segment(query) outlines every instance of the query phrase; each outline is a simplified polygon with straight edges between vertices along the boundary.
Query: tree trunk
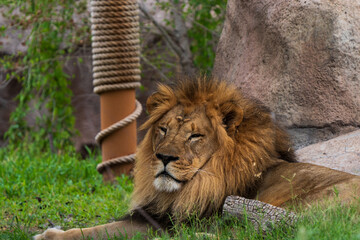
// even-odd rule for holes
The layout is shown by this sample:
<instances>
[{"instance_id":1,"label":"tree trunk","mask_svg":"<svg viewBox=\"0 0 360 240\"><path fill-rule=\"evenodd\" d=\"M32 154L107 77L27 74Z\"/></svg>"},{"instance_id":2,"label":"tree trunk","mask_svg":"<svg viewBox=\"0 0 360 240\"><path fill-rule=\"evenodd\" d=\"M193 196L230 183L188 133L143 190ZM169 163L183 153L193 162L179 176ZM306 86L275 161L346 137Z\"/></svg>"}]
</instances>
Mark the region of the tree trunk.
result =
<instances>
[{"instance_id":1,"label":"tree trunk","mask_svg":"<svg viewBox=\"0 0 360 240\"><path fill-rule=\"evenodd\" d=\"M262 202L256 200L243 198L238 196L228 196L225 201L223 208L223 214L224 216L228 215L236 217L242 221L246 219L253 223L254 227L259 230L266 231L270 230L274 227L280 224L292 225L297 221L297 217L293 212L288 212L284 209Z\"/></svg>"}]
</instances>

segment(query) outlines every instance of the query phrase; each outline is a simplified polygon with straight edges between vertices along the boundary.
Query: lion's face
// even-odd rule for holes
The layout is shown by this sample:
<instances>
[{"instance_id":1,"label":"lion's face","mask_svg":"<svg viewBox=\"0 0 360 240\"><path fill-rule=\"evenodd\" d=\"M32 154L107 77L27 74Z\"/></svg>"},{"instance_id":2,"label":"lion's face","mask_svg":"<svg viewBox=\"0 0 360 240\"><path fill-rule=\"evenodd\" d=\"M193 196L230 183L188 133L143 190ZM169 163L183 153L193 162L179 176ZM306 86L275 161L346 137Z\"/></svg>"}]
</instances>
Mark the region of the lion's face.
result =
<instances>
[{"instance_id":1,"label":"lion's face","mask_svg":"<svg viewBox=\"0 0 360 240\"><path fill-rule=\"evenodd\" d=\"M160 119L154 129L153 142L153 148L154 152L152 162L152 168L154 179L153 184L156 190L160 191L169 192L178 191L184 184L192 179L207 163L217 148L215 133L208 118L206 116L204 107L199 107L184 117L183 107L177 106L170 111Z\"/></svg>"}]
</instances>

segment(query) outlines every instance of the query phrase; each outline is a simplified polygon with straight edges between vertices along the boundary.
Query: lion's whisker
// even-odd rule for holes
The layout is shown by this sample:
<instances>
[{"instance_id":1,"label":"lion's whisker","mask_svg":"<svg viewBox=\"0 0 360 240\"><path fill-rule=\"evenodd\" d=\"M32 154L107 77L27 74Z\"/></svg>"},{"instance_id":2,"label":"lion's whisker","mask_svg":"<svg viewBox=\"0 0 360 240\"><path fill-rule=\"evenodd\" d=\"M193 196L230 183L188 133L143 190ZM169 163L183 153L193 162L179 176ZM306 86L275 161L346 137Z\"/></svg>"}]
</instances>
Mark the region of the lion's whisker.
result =
<instances>
[{"instance_id":1,"label":"lion's whisker","mask_svg":"<svg viewBox=\"0 0 360 240\"><path fill-rule=\"evenodd\" d=\"M213 173L203 169L197 169L193 168L189 170L194 173L202 173L203 172L209 175L215 176L214 175L216 174L213 174Z\"/></svg>"}]
</instances>

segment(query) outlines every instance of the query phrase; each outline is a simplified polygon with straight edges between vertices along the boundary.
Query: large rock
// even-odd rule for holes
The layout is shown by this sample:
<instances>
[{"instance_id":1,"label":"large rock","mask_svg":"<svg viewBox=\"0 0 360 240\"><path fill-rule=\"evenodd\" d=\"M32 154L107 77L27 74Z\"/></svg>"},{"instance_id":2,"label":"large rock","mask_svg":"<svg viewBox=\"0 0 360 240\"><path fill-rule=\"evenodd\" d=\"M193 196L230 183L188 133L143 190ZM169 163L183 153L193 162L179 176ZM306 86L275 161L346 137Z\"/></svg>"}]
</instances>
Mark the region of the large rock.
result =
<instances>
[{"instance_id":1,"label":"large rock","mask_svg":"<svg viewBox=\"0 0 360 240\"><path fill-rule=\"evenodd\" d=\"M6 29L4 33L0 35L0 54L15 55L21 52L26 52L27 48L26 44L25 44L32 30L31 28L23 29L19 28L11 18L4 17L4 13L9 12L9 8L4 6L0 6L0 26L6 26ZM22 18L25 18L18 9L14 9L12 13L13 16L17 16L21 15Z\"/></svg>"},{"instance_id":2,"label":"large rock","mask_svg":"<svg viewBox=\"0 0 360 240\"><path fill-rule=\"evenodd\" d=\"M341 126L353 128L360 127L360 1L346 0L325 0L321 1L313 0L228 0L226 22L218 46L213 75L234 83L241 88L245 94L259 99L275 113L278 121L290 128L312 128L317 129L330 126L330 131L324 135L330 135L342 130ZM330 138L326 136L318 140Z\"/></svg>"},{"instance_id":3,"label":"large rock","mask_svg":"<svg viewBox=\"0 0 360 240\"><path fill-rule=\"evenodd\" d=\"M347 172L358 175L360 175L360 130L323 142L311 145L304 148L296 151L297 157L300 162L305 162L325 166L330 168Z\"/></svg>"}]
</instances>

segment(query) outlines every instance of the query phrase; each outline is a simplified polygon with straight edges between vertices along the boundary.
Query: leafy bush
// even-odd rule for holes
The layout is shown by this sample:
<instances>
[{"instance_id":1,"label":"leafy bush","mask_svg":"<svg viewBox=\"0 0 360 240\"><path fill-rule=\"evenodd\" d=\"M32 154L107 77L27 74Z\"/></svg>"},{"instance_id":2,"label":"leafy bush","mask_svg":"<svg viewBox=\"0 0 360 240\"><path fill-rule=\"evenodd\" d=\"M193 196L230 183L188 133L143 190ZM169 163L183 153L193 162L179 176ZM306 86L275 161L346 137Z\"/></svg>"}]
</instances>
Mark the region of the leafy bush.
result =
<instances>
[{"instance_id":1,"label":"leafy bush","mask_svg":"<svg viewBox=\"0 0 360 240\"><path fill-rule=\"evenodd\" d=\"M194 56L194 65L202 71L210 74L214 64L216 47L219 39L225 17L226 5L227 1L219 0L190 0L188 3L189 7L184 10L184 17L191 15L193 15L193 22L192 27L188 30L188 34L191 39L191 50Z\"/></svg>"},{"instance_id":2,"label":"leafy bush","mask_svg":"<svg viewBox=\"0 0 360 240\"><path fill-rule=\"evenodd\" d=\"M165 12L170 17L163 19L168 27L166 30L172 38L172 43L170 43L169 37L165 37L159 26L155 25L160 31L163 38L167 44L165 46L163 43L159 46L151 46L149 50L145 45L143 53L151 62L152 66L156 66L161 73L166 73L167 77L173 76L175 72L179 72L178 68L183 56L186 58L187 52L181 42L184 39L178 39L177 36L179 29L177 29L174 14L181 15L185 26L192 56L193 64L197 72L204 74L210 74L212 70L215 58L215 52L222 28L225 17L225 13L227 1L215 0L208 1L202 0L191 0L187 1L175 0L156 0L156 6ZM145 33L149 32L149 28L143 27ZM160 74L162 78L168 79L162 74ZM172 46L177 45L178 51ZM188 68L185 66L181 66L184 70ZM181 74L189 74L188 72L181 72ZM154 55L153 48L157 48ZM168 62L168 64L164 63L164 59ZM173 62L173 64L169 66L169 62ZM179 51L183 50L181 55ZM149 62L146 58L145 62Z\"/></svg>"},{"instance_id":3,"label":"leafy bush","mask_svg":"<svg viewBox=\"0 0 360 240\"><path fill-rule=\"evenodd\" d=\"M22 88L16 99L18 103L16 110L10 116L11 125L5 136L11 144L18 145L24 143L37 142L40 149L50 148L54 151L63 148L69 144L74 132L74 118L71 103L72 92L69 88L69 77L63 72L63 65L67 55L72 52L78 43L82 41L89 33L89 24L85 21L83 26L74 24L74 14L83 14L86 10L86 1L67 0L61 1L49 0L27 1L9 1L5 5L9 11L3 14L12 22L11 26L6 26L2 28L3 35L7 28L14 30L18 29L23 30L31 28L31 32L24 44L27 48L26 53L20 53L16 56L9 56L2 59L0 63L7 72L7 81L16 80L21 83ZM30 126L26 118L30 112L37 117L35 125Z\"/></svg>"}]
</instances>

